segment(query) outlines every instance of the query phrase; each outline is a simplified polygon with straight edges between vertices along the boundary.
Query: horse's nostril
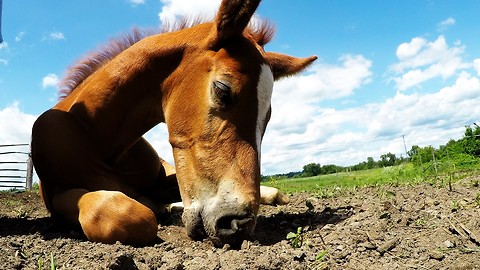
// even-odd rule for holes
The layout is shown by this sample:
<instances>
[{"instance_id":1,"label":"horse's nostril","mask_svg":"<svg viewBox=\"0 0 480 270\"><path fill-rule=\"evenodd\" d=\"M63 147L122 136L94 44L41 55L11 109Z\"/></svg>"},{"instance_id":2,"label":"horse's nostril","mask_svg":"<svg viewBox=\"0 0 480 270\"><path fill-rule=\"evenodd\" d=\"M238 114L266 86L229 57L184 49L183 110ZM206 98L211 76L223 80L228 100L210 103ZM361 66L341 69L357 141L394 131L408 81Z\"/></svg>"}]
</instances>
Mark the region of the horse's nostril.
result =
<instances>
[{"instance_id":1,"label":"horse's nostril","mask_svg":"<svg viewBox=\"0 0 480 270\"><path fill-rule=\"evenodd\" d=\"M236 231L244 229L246 224L250 223L253 219L254 218L249 217L241 220L235 219L232 220L231 225L232 230Z\"/></svg>"},{"instance_id":2,"label":"horse's nostril","mask_svg":"<svg viewBox=\"0 0 480 270\"><path fill-rule=\"evenodd\" d=\"M222 237L226 237L231 236L236 234L251 233L247 231L253 226L251 225L255 223L255 216L251 214L240 216L225 216L221 218L217 222L216 227L218 236Z\"/></svg>"}]
</instances>

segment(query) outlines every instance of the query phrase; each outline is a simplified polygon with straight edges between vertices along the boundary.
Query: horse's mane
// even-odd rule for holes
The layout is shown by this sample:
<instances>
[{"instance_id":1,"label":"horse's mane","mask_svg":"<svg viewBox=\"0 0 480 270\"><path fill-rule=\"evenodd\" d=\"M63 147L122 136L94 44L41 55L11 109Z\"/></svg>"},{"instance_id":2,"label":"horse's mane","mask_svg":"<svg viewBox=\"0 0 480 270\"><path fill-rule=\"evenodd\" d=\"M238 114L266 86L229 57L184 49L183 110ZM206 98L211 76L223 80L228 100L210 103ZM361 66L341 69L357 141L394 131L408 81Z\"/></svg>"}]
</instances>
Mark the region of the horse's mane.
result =
<instances>
[{"instance_id":1,"label":"horse's mane","mask_svg":"<svg viewBox=\"0 0 480 270\"><path fill-rule=\"evenodd\" d=\"M182 30L199 24L206 21L199 19L191 20L183 19L172 23L165 24L160 29L154 30L144 30L134 27L130 32L111 39L111 40L85 55L68 68L59 84L59 99L62 100L72 92L88 77L109 61L134 44L144 38L152 35ZM246 31L262 46L268 43L273 37L275 31L273 25L268 20L257 20L253 23L250 23Z\"/></svg>"}]
</instances>

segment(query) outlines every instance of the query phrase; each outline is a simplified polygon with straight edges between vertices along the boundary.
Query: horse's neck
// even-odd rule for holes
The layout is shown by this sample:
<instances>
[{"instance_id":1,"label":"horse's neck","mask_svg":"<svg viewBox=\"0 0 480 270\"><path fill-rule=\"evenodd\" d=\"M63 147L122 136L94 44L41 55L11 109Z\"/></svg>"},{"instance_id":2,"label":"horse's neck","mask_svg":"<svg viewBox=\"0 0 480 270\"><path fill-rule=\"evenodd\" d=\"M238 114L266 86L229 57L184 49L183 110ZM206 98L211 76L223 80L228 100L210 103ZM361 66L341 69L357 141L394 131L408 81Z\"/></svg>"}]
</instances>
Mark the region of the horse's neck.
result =
<instances>
[{"instance_id":1,"label":"horse's neck","mask_svg":"<svg viewBox=\"0 0 480 270\"><path fill-rule=\"evenodd\" d=\"M85 125L93 139L98 142L101 151L110 158L115 159L129 147L148 130L163 120L163 116L161 104L162 95L160 86L162 78L152 72L152 68L149 64L149 55L131 49L122 53L90 76L74 91L54 108L68 111L73 114Z\"/></svg>"}]
</instances>

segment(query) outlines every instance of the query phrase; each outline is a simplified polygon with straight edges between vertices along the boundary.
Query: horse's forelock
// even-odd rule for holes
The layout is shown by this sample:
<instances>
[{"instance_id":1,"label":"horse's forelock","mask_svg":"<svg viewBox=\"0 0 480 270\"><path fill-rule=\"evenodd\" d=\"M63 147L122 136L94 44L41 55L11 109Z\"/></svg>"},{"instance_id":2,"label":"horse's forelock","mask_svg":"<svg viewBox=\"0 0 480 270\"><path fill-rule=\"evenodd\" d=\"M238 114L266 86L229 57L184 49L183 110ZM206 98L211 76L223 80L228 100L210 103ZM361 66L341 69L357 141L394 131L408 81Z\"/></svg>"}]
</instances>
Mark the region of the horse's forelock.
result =
<instances>
[{"instance_id":1,"label":"horse's forelock","mask_svg":"<svg viewBox=\"0 0 480 270\"><path fill-rule=\"evenodd\" d=\"M162 33L178 31L184 29L200 24L207 20L200 18L190 19L184 18L173 22L168 22L163 24L160 30L141 30L135 27L129 32L111 40L105 44L101 45L95 50L88 53L68 68L64 76L59 85L59 99L61 100L68 96L78 86L88 77L105 64L125 50L142 39L149 36ZM266 20L257 20L249 24L246 30L261 47L267 44L273 38L275 30L273 24Z\"/></svg>"}]
</instances>

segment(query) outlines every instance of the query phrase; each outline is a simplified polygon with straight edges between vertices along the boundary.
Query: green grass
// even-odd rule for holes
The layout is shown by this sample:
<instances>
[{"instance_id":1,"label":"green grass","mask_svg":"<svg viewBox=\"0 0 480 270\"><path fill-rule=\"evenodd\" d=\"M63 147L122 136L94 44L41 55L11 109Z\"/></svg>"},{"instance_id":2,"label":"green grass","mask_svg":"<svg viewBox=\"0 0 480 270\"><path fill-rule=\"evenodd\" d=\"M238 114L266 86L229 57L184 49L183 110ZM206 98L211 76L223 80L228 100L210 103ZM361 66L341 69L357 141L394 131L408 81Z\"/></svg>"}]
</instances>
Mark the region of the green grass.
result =
<instances>
[{"instance_id":1,"label":"green grass","mask_svg":"<svg viewBox=\"0 0 480 270\"><path fill-rule=\"evenodd\" d=\"M345 172L327 175L322 175L313 177L303 178L279 179L280 180L273 179L261 183L264 185L275 187L289 194L301 192L311 192L316 193L322 197L331 197L345 190L368 186L395 185L412 185L425 182L442 185L446 185L449 183L454 182L464 177L458 170L444 170L437 174L429 172L425 172L423 168L416 167L410 163L397 166L350 172Z\"/></svg>"},{"instance_id":2,"label":"green grass","mask_svg":"<svg viewBox=\"0 0 480 270\"><path fill-rule=\"evenodd\" d=\"M399 169L395 166L390 168L379 168L361 171L349 172L345 172L327 175L322 175L313 177L301 178L295 178L262 182L262 184L278 188L288 193L293 193L307 191L309 192L326 188L347 188L379 185L389 183L393 181L399 173Z\"/></svg>"}]
</instances>

